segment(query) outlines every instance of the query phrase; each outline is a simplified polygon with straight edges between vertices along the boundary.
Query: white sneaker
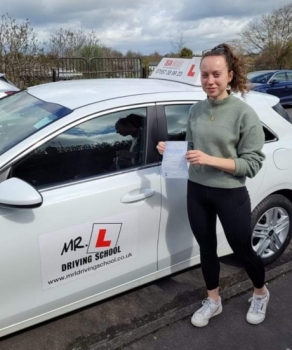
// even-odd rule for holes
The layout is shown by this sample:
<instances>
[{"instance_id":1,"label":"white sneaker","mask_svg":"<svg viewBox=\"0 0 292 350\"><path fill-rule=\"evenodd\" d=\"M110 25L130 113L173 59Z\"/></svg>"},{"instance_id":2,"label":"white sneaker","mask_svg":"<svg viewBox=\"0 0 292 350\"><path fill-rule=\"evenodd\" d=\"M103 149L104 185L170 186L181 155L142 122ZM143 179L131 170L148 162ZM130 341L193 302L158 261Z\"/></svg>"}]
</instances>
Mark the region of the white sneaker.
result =
<instances>
[{"instance_id":1,"label":"white sneaker","mask_svg":"<svg viewBox=\"0 0 292 350\"><path fill-rule=\"evenodd\" d=\"M260 297L254 294L253 293L253 297L249 299L249 302L251 302L251 305L249 309L246 317L247 321L251 324L258 324L264 321L266 315L266 311L268 304L270 296L268 289L265 297Z\"/></svg>"},{"instance_id":2,"label":"white sneaker","mask_svg":"<svg viewBox=\"0 0 292 350\"><path fill-rule=\"evenodd\" d=\"M221 299L219 296L219 302L217 303L212 299L208 297L209 298L205 299L202 303L202 307L194 313L191 319L191 323L195 326L197 327L201 327L205 326L209 323L209 319L221 313L223 309L222 306Z\"/></svg>"}]
</instances>

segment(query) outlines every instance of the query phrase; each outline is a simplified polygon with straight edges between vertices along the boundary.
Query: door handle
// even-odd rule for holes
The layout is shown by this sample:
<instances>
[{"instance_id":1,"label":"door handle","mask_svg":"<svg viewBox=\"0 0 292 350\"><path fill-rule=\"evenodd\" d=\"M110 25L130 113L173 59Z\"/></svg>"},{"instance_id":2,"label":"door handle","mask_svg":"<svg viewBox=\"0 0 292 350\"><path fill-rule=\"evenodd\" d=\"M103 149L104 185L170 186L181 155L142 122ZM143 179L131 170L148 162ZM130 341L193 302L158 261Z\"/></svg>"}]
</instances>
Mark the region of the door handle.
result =
<instances>
[{"instance_id":1,"label":"door handle","mask_svg":"<svg viewBox=\"0 0 292 350\"><path fill-rule=\"evenodd\" d=\"M121 202L124 203L130 203L138 201L143 200L154 195L157 192L153 189L149 188L145 188L143 189L135 190L128 193L121 198Z\"/></svg>"}]
</instances>

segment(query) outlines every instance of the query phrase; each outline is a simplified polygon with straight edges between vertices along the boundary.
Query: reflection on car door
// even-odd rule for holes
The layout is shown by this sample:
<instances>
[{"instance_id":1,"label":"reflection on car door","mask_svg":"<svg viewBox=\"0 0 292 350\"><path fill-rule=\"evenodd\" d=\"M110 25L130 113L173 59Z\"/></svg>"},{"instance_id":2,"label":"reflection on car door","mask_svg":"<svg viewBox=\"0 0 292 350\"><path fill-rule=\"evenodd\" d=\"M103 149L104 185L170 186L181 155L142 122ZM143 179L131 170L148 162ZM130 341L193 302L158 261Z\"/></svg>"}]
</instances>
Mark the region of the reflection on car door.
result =
<instances>
[{"instance_id":1,"label":"reflection on car door","mask_svg":"<svg viewBox=\"0 0 292 350\"><path fill-rule=\"evenodd\" d=\"M113 294L116 287L126 288L126 283L157 271L157 245L161 197L159 169L157 164L149 165L145 159L147 120L149 116L146 108L141 108L109 114L87 121L63 133L41 146L16 166L12 172L12 176L22 178L40 190L43 197L43 204L40 208L23 210L17 209L0 209L1 243L1 298L6 301L1 305L0 329L8 326L79 301L84 299L83 305L95 295L100 294L100 298ZM140 131L143 135L141 143L141 156L139 165L133 163L122 169L112 168L113 158L122 147L129 151L133 139L117 134L115 128L116 121L131 113L144 118L144 123Z\"/></svg>"}]
</instances>

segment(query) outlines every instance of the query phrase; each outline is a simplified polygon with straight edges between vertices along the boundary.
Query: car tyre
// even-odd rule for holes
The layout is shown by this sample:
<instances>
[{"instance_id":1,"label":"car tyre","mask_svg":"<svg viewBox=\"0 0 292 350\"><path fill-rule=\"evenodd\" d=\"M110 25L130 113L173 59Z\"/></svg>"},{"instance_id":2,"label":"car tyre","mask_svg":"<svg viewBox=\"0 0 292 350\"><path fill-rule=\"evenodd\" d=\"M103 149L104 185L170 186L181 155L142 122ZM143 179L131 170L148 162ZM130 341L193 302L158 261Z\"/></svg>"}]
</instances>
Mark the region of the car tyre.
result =
<instances>
[{"instance_id":1,"label":"car tyre","mask_svg":"<svg viewBox=\"0 0 292 350\"><path fill-rule=\"evenodd\" d=\"M275 261L284 251L290 242L292 235L292 204L284 195L274 194L269 196L259 203L257 207L253 210L251 223L252 231L252 237L251 241L252 247L262 259L265 266Z\"/></svg>"}]
</instances>

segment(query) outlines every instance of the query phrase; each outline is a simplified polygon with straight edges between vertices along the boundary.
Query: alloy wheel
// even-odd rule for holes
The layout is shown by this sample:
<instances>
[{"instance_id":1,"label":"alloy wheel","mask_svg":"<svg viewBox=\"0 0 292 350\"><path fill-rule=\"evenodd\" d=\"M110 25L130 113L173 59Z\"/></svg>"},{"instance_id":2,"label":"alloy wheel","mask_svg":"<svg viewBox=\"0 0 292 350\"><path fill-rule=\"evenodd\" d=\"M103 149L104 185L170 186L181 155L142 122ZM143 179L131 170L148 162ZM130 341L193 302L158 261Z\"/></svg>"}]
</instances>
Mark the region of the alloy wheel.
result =
<instances>
[{"instance_id":1,"label":"alloy wheel","mask_svg":"<svg viewBox=\"0 0 292 350\"><path fill-rule=\"evenodd\" d=\"M275 207L266 211L260 218L257 222L253 230L252 237L252 246L253 248L261 258L269 258L280 250L287 238L290 226L290 221L289 216L286 210L280 207Z\"/></svg>"}]
</instances>

